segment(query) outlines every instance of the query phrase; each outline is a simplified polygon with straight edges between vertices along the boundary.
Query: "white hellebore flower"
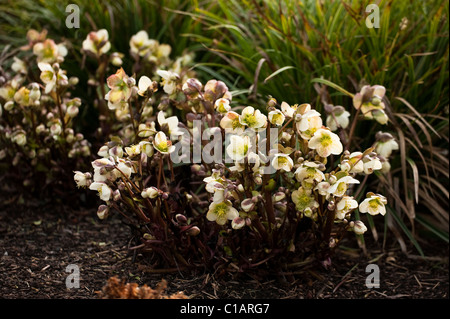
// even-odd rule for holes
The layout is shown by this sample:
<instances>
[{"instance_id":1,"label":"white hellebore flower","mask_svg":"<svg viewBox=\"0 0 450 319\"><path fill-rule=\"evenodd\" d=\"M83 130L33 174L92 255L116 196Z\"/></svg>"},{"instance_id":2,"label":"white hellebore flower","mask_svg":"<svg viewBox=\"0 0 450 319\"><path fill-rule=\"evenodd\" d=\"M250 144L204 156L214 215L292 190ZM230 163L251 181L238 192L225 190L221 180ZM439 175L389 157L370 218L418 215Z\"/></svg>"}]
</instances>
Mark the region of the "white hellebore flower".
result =
<instances>
[{"instance_id":1,"label":"white hellebore flower","mask_svg":"<svg viewBox=\"0 0 450 319\"><path fill-rule=\"evenodd\" d=\"M152 198L150 199L156 198L159 194L159 190L155 187L150 187L145 189L141 192L141 196L144 198Z\"/></svg>"},{"instance_id":2,"label":"white hellebore flower","mask_svg":"<svg viewBox=\"0 0 450 319\"><path fill-rule=\"evenodd\" d=\"M267 123L267 117L263 114L262 114L260 110L255 110L252 106L248 106L243 109L239 118L239 121L241 125L245 125L249 127L250 128L255 129L264 127Z\"/></svg>"},{"instance_id":3,"label":"white hellebore flower","mask_svg":"<svg viewBox=\"0 0 450 319\"><path fill-rule=\"evenodd\" d=\"M179 75L173 72L164 70L157 70L157 74L162 78L162 83L165 94L166 93L170 95L175 92L178 80L179 80Z\"/></svg>"},{"instance_id":4,"label":"white hellebore flower","mask_svg":"<svg viewBox=\"0 0 450 319\"><path fill-rule=\"evenodd\" d=\"M391 154L393 150L398 150L399 148L399 146L395 139L391 139L385 142L379 141L376 143L375 152L380 155L386 158L390 157Z\"/></svg>"},{"instance_id":5,"label":"white hellebore flower","mask_svg":"<svg viewBox=\"0 0 450 319\"><path fill-rule=\"evenodd\" d=\"M74 176L74 180L76 183L78 188L83 187L87 187L90 182L91 174L89 173L83 173L79 171L74 171L75 175Z\"/></svg>"},{"instance_id":6,"label":"white hellebore flower","mask_svg":"<svg viewBox=\"0 0 450 319\"><path fill-rule=\"evenodd\" d=\"M350 212L358 207L358 202L351 196L343 196L336 206L336 218L340 219L344 219L346 214Z\"/></svg>"},{"instance_id":7,"label":"white hellebore flower","mask_svg":"<svg viewBox=\"0 0 450 319\"><path fill-rule=\"evenodd\" d=\"M167 138L164 132L160 131L155 136L153 141L153 145L156 150L163 154L168 154L174 151L175 150L175 146L173 146L171 141L167 139Z\"/></svg>"},{"instance_id":8,"label":"white hellebore flower","mask_svg":"<svg viewBox=\"0 0 450 319\"><path fill-rule=\"evenodd\" d=\"M178 126L179 121L177 117L176 116L172 116L168 118L165 118L163 110L158 113L157 119L160 126L167 125L168 127L168 132L171 137L176 136L183 135L183 133Z\"/></svg>"},{"instance_id":9,"label":"white hellebore flower","mask_svg":"<svg viewBox=\"0 0 450 319\"><path fill-rule=\"evenodd\" d=\"M216 203L214 202L210 204L209 209L206 216L209 221L215 221L216 223L220 225L224 225L227 221L228 220L233 220L238 217L239 217L239 214L237 210L232 206L231 202L227 201L220 203Z\"/></svg>"},{"instance_id":10,"label":"white hellebore flower","mask_svg":"<svg viewBox=\"0 0 450 319\"><path fill-rule=\"evenodd\" d=\"M139 142L139 144L128 146L130 147L125 147L125 152L129 155L127 156L132 157L140 154L141 152L141 145Z\"/></svg>"},{"instance_id":11,"label":"white hellebore flower","mask_svg":"<svg viewBox=\"0 0 450 319\"><path fill-rule=\"evenodd\" d=\"M226 151L229 157L235 161L239 161L243 159L247 154L251 146L250 140L249 136L244 136L232 135L229 140L230 144L227 146Z\"/></svg>"},{"instance_id":12,"label":"white hellebore flower","mask_svg":"<svg viewBox=\"0 0 450 319\"><path fill-rule=\"evenodd\" d=\"M338 155L342 153L343 147L338 136L334 133L326 129L318 129L308 143L308 147L311 149L315 149L318 155L322 157L327 157L331 154Z\"/></svg>"},{"instance_id":13,"label":"white hellebore flower","mask_svg":"<svg viewBox=\"0 0 450 319\"><path fill-rule=\"evenodd\" d=\"M269 122L274 125L278 126L282 126L285 120L285 116L280 110L277 110L269 112L268 117Z\"/></svg>"},{"instance_id":14,"label":"white hellebore flower","mask_svg":"<svg viewBox=\"0 0 450 319\"><path fill-rule=\"evenodd\" d=\"M216 110L220 113L227 113L231 109L229 100L225 98L221 98L216 100L214 105Z\"/></svg>"},{"instance_id":15,"label":"white hellebore flower","mask_svg":"<svg viewBox=\"0 0 450 319\"><path fill-rule=\"evenodd\" d=\"M106 183L102 182L93 182L89 187L89 189L97 191L100 197L103 201L109 201L111 197L112 193L112 191L111 189Z\"/></svg>"},{"instance_id":16,"label":"white hellebore flower","mask_svg":"<svg viewBox=\"0 0 450 319\"><path fill-rule=\"evenodd\" d=\"M319 168L320 164L313 162L308 161L304 161L297 169L294 174L295 174L296 180L300 182L304 180L311 183L311 182L315 181L317 182L321 182L325 177L323 173Z\"/></svg>"},{"instance_id":17,"label":"white hellebore flower","mask_svg":"<svg viewBox=\"0 0 450 319\"><path fill-rule=\"evenodd\" d=\"M356 179L350 176L344 176L338 180L332 185L328 188L328 193L338 197L342 197L345 193L347 191L348 185L349 184L359 184L360 182Z\"/></svg>"},{"instance_id":18,"label":"white hellebore flower","mask_svg":"<svg viewBox=\"0 0 450 319\"><path fill-rule=\"evenodd\" d=\"M108 41L109 37L108 31L106 29L102 29L95 32L95 31L90 32L87 37L82 43L82 47L84 51L89 51L98 56L106 53L110 50L111 46L110 42Z\"/></svg>"},{"instance_id":19,"label":"white hellebore flower","mask_svg":"<svg viewBox=\"0 0 450 319\"><path fill-rule=\"evenodd\" d=\"M226 113L226 115L221 119L220 123L220 127L229 132L233 133L240 134L245 131L244 130L244 126L240 123L239 118L239 114L233 111L230 111Z\"/></svg>"},{"instance_id":20,"label":"white hellebore flower","mask_svg":"<svg viewBox=\"0 0 450 319\"><path fill-rule=\"evenodd\" d=\"M132 167L123 160L119 160L117 167L118 170L116 176L119 177L122 175L126 176L129 179L133 171Z\"/></svg>"},{"instance_id":21,"label":"white hellebore flower","mask_svg":"<svg viewBox=\"0 0 450 319\"><path fill-rule=\"evenodd\" d=\"M383 196L378 194L368 193L368 197L362 202L359 205L359 211L362 213L368 213L371 215L375 215L379 214L384 215L386 214L386 210L385 206L387 202L386 198Z\"/></svg>"},{"instance_id":22,"label":"white hellebore flower","mask_svg":"<svg viewBox=\"0 0 450 319\"><path fill-rule=\"evenodd\" d=\"M357 174L358 173L362 173L364 170L364 164L362 160L361 161L362 155L364 153L358 152L354 152L349 155L348 160L343 161L341 164L339 164L341 170L344 171L348 171L349 173L353 173Z\"/></svg>"},{"instance_id":23,"label":"white hellebore flower","mask_svg":"<svg viewBox=\"0 0 450 319\"><path fill-rule=\"evenodd\" d=\"M224 185L225 181L220 174L220 171L216 170L213 170L212 175L203 179L203 180L206 184L206 185L205 189L210 193L214 193L219 190L223 190L225 187Z\"/></svg>"},{"instance_id":24,"label":"white hellebore flower","mask_svg":"<svg viewBox=\"0 0 450 319\"><path fill-rule=\"evenodd\" d=\"M281 104L281 110L283 114L287 117L288 117L292 118L297 109L297 105L291 106L287 103L283 101Z\"/></svg>"},{"instance_id":25,"label":"white hellebore flower","mask_svg":"<svg viewBox=\"0 0 450 319\"><path fill-rule=\"evenodd\" d=\"M141 76L138 83L138 93L141 97L142 96L146 95L147 91L148 91L149 87L152 88L152 84L153 82L149 77L145 76Z\"/></svg>"},{"instance_id":26,"label":"white hellebore flower","mask_svg":"<svg viewBox=\"0 0 450 319\"><path fill-rule=\"evenodd\" d=\"M339 110L331 113L333 114L329 114L326 119L326 125L331 131L335 131L340 127L344 129L348 127L349 123L349 118L350 114L348 111L344 110Z\"/></svg>"},{"instance_id":27,"label":"white hellebore flower","mask_svg":"<svg viewBox=\"0 0 450 319\"><path fill-rule=\"evenodd\" d=\"M297 128L300 132L304 132L316 128L320 128L322 125L321 114L315 110L310 110L301 115L301 120L297 122Z\"/></svg>"},{"instance_id":28,"label":"white hellebore flower","mask_svg":"<svg viewBox=\"0 0 450 319\"><path fill-rule=\"evenodd\" d=\"M41 73L40 77L42 81L46 84L45 91L46 95L47 94L52 91L56 84L57 78L55 71L52 66L48 63L40 62L42 63L38 63L38 68L40 69Z\"/></svg>"},{"instance_id":29,"label":"white hellebore flower","mask_svg":"<svg viewBox=\"0 0 450 319\"><path fill-rule=\"evenodd\" d=\"M364 172L367 176L368 175L373 173L373 171L382 169L382 165L380 159L377 157L371 157L368 156L364 157L362 161L363 161Z\"/></svg>"},{"instance_id":30,"label":"white hellebore flower","mask_svg":"<svg viewBox=\"0 0 450 319\"><path fill-rule=\"evenodd\" d=\"M292 159L291 158L288 154L280 153L276 154L275 154L273 159L272 160L272 165L276 170L280 170L281 169L289 173L292 169L294 164Z\"/></svg>"}]
</instances>

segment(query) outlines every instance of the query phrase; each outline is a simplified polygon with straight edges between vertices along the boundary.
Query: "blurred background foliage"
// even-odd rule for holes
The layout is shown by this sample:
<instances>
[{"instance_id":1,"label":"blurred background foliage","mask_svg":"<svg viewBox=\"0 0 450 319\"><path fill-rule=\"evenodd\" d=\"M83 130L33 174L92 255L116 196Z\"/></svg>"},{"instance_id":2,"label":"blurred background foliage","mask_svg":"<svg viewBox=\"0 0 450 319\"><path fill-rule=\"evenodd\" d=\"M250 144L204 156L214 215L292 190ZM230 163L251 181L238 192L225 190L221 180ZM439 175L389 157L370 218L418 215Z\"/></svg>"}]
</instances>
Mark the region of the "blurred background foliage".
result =
<instances>
[{"instance_id":1,"label":"blurred background foliage","mask_svg":"<svg viewBox=\"0 0 450 319\"><path fill-rule=\"evenodd\" d=\"M445 0L416 1L386 0L373 1L379 6L380 28L368 28L364 22L369 13L364 10L372 1L323 1L318 0L296 1L256 0L179 1L175 0L158 1L144 0L90 1L86 0L70 1L0 0L0 52L4 54L13 48L26 44L26 32L31 28L49 31L49 37L70 44L70 55L63 64L69 75L80 77L79 92L74 92L88 105L92 93L86 84L88 75L80 68L82 61L80 50L82 42L90 31L103 28L109 31L112 50L128 54L130 37L141 30L146 30L150 37L171 45L173 56L179 56L185 50L196 52L195 67L199 78L203 83L212 77L224 81L234 93L233 103L256 106L264 110L269 96L291 104L310 103L319 111L324 112L321 97L325 96L329 103L344 106L350 113L355 114L351 99L338 88L355 93L365 84L385 86L387 90L389 125L383 126L374 121L358 121L351 151L362 150L373 145L375 133L381 130L392 133L398 140L400 148L391 160L391 173L387 176L379 174L370 178L373 186L388 197L390 205L382 229L369 220L373 236L378 239L379 233L393 234L405 252L407 240L414 244L418 252L422 253L420 243L432 235L448 242L449 214L449 157L448 153L449 131L448 111L449 107L449 3ZM80 29L70 29L65 26L66 7L71 2L80 7ZM128 69L133 61L124 58L124 68ZM325 80L336 85L324 85ZM89 112L84 112L83 117L90 117Z\"/></svg>"}]
</instances>

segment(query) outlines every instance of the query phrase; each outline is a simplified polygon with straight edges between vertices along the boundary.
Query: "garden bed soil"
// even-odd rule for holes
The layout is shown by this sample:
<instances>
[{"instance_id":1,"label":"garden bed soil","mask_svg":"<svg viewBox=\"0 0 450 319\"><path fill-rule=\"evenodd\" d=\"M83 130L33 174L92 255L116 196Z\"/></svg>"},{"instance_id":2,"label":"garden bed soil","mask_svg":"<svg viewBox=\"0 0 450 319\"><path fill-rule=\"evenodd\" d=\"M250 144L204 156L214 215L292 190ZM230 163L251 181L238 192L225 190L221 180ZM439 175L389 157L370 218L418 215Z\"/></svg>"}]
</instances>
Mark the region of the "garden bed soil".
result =
<instances>
[{"instance_id":1,"label":"garden bed soil","mask_svg":"<svg viewBox=\"0 0 450 319\"><path fill-rule=\"evenodd\" d=\"M355 238L349 238L338 251L329 270L319 267L313 271L294 275L289 283L282 275L262 280L250 275L242 275L239 279L227 274L220 277L204 272L155 274L150 272L142 256L133 254L129 249L131 235L128 227L114 216L104 221L98 220L95 210L70 207L66 205L47 204L37 201L27 200L25 205L19 202L17 195L0 203L0 298L9 299L96 299L109 278L114 276L125 281L154 287L163 279L167 280L167 295L182 291L190 298L203 299L247 298L252 299L320 299L324 298L339 299L367 298L388 299L408 298L449 299L448 244L441 241L425 241L421 244L427 258L420 258L413 246L408 249L411 256L405 255L396 243L387 244L383 251L381 243L371 241L371 235L367 235L368 255L364 255L355 246ZM380 288L366 288L366 266L370 263L378 264L380 271ZM71 273L69 265L79 266L80 288L66 288L66 279Z\"/></svg>"}]
</instances>

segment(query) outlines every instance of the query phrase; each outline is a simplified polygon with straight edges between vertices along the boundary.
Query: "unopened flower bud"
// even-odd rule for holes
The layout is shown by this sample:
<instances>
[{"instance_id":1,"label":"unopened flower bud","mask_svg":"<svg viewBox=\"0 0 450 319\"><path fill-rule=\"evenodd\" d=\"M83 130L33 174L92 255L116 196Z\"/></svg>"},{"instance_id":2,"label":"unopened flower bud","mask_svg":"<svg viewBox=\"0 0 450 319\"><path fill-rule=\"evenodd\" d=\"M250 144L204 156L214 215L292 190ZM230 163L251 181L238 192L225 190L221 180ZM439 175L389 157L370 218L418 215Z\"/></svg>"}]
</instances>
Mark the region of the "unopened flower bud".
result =
<instances>
[{"instance_id":1,"label":"unopened flower bud","mask_svg":"<svg viewBox=\"0 0 450 319\"><path fill-rule=\"evenodd\" d=\"M176 221L181 224L183 224L183 225L187 223L188 220L187 219L185 215L181 214L177 214L175 217Z\"/></svg>"},{"instance_id":2,"label":"unopened flower bud","mask_svg":"<svg viewBox=\"0 0 450 319\"><path fill-rule=\"evenodd\" d=\"M97 214L98 218L102 220L106 218L108 216L109 212L109 207L105 205L100 205L98 208Z\"/></svg>"},{"instance_id":3,"label":"unopened flower bud","mask_svg":"<svg viewBox=\"0 0 450 319\"><path fill-rule=\"evenodd\" d=\"M362 221L358 220L359 221L355 221L353 226L353 230L356 234L360 235L364 234L367 230L367 228ZM351 221L350 225L352 223Z\"/></svg>"},{"instance_id":4,"label":"unopened flower bud","mask_svg":"<svg viewBox=\"0 0 450 319\"><path fill-rule=\"evenodd\" d=\"M240 229L246 225L246 220L240 217L237 217L233 219L231 225L232 223L232 228L238 230L236 229Z\"/></svg>"},{"instance_id":5,"label":"unopened flower bud","mask_svg":"<svg viewBox=\"0 0 450 319\"><path fill-rule=\"evenodd\" d=\"M72 86L76 86L79 82L79 78L77 77L70 77L69 80L69 84Z\"/></svg>"},{"instance_id":6,"label":"unopened flower bud","mask_svg":"<svg viewBox=\"0 0 450 319\"><path fill-rule=\"evenodd\" d=\"M113 200L116 201L120 200L121 198L121 194L119 190L117 189L113 191Z\"/></svg>"},{"instance_id":7,"label":"unopened flower bud","mask_svg":"<svg viewBox=\"0 0 450 319\"><path fill-rule=\"evenodd\" d=\"M200 232L200 228L196 226L194 226L190 228L186 231L186 234L189 236L197 236Z\"/></svg>"},{"instance_id":8,"label":"unopened flower bud","mask_svg":"<svg viewBox=\"0 0 450 319\"><path fill-rule=\"evenodd\" d=\"M282 201L284 198L285 200L286 194L283 192L278 192L273 195L273 201L276 202Z\"/></svg>"},{"instance_id":9,"label":"unopened flower bud","mask_svg":"<svg viewBox=\"0 0 450 319\"><path fill-rule=\"evenodd\" d=\"M247 198L241 202L241 208L246 212L248 212L254 209L255 205L255 203L252 198Z\"/></svg>"}]
</instances>

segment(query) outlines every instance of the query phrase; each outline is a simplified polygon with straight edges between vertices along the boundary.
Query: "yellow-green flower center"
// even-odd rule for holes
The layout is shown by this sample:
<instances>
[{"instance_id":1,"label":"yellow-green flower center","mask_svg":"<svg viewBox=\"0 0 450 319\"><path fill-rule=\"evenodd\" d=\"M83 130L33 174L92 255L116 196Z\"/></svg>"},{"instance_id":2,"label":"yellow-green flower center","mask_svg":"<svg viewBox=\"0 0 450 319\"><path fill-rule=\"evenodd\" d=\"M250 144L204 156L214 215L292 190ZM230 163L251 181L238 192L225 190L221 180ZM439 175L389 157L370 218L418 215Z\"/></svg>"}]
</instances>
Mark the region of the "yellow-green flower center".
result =
<instances>
[{"instance_id":1,"label":"yellow-green flower center","mask_svg":"<svg viewBox=\"0 0 450 319\"><path fill-rule=\"evenodd\" d=\"M214 211L214 212L217 216L217 219L226 219L226 217L228 210L228 205L224 203L221 203L217 205Z\"/></svg>"},{"instance_id":2,"label":"yellow-green flower center","mask_svg":"<svg viewBox=\"0 0 450 319\"><path fill-rule=\"evenodd\" d=\"M242 121L248 125L250 127L254 126L257 123L256 118L254 115L250 114L245 114L243 119Z\"/></svg>"},{"instance_id":3,"label":"yellow-green flower center","mask_svg":"<svg viewBox=\"0 0 450 319\"><path fill-rule=\"evenodd\" d=\"M323 134L320 138L319 140L320 144L324 147L328 147L332 144L332 140L331 136L330 136L327 134Z\"/></svg>"}]
</instances>

